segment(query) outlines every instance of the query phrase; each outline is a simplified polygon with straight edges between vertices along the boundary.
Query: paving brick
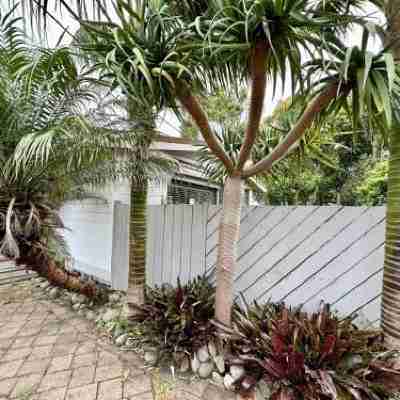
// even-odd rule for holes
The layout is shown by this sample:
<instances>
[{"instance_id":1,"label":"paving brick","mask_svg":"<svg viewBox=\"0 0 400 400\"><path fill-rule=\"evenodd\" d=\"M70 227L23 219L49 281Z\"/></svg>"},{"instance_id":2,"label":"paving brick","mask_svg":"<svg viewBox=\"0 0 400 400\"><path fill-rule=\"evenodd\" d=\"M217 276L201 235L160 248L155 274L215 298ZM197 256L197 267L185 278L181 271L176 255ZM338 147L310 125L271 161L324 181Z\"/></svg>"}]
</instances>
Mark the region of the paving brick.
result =
<instances>
[{"instance_id":1,"label":"paving brick","mask_svg":"<svg viewBox=\"0 0 400 400\"><path fill-rule=\"evenodd\" d=\"M98 365L109 365L119 361L118 356L110 352L104 351L102 352L100 352L98 356Z\"/></svg>"},{"instance_id":2,"label":"paving brick","mask_svg":"<svg viewBox=\"0 0 400 400\"><path fill-rule=\"evenodd\" d=\"M1 363L0 366L0 380L2 379L14 377L22 364L24 360L18 360L13 362L5 363Z\"/></svg>"},{"instance_id":3,"label":"paving brick","mask_svg":"<svg viewBox=\"0 0 400 400\"><path fill-rule=\"evenodd\" d=\"M59 356L71 354L74 354L77 348L78 344L66 344L58 345L56 344L53 349L53 353L55 356Z\"/></svg>"},{"instance_id":4,"label":"paving brick","mask_svg":"<svg viewBox=\"0 0 400 400\"><path fill-rule=\"evenodd\" d=\"M73 360L72 365L75 368L83 366L86 366L94 364L97 360L97 353L87 353L89 354L80 355L76 355Z\"/></svg>"},{"instance_id":5,"label":"paving brick","mask_svg":"<svg viewBox=\"0 0 400 400\"><path fill-rule=\"evenodd\" d=\"M85 342L79 345L75 353L76 355L80 355L84 354L91 353L95 352L97 349L97 345L96 343L92 341L87 341L89 342Z\"/></svg>"},{"instance_id":6,"label":"paving brick","mask_svg":"<svg viewBox=\"0 0 400 400\"><path fill-rule=\"evenodd\" d=\"M151 381L149 376L144 374L142 374L130 379L125 383L125 387L124 396L129 398L130 397L143 393L150 392L151 390Z\"/></svg>"},{"instance_id":7,"label":"paving brick","mask_svg":"<svg viewBox=\"0 0 400 400\"><path fill-rule=\"evenodd\" d=\"M22 359L24 359L30 355L32 351L30 347L25 347L27 348L11 349L5 353L1 359L2 362L12 361Z\"/></svg>"},{"instance_id":8,"label":"paving brick","mask_svg":"<svg viewBox=\"0 0 400 400\"><path fill-rule=\"evenodd\" d=\"M8 338L6 339L0 339L0 349L7 349L11 346L13 342L13 338Z\"/></svg>"},{"instance_id":9,"label":"paving brick","mask_svg":"<svg viewBox=\"0 0 400 400\"><path fill-rule=\"evenodd\" d=\"M17 376L20 376L32 373L37 373L44 374L51 360L51 358L44 358L46 359L41 359L33 361L25 361L21 367L18 371Z\"/></svg>"},{"instance_id":10,"label":"paving brick","mask_svg":"<svg viewBox=\"0 0 400 400\"><path fill-rule=\"evenodd\" d=\"M121 400L122 398L122 389L123 385L121 380L120 379L116 379L114 380L110 380L99 384L98 395L98 396L97 400Z\"/></svg>"},{"instance_id":11,"label":"paving brick","mask_svg":"<svg viewBox=\"0 0 400 400\"><path fill-rule=\"evenodd\" d=\"M17 336L20 337L27 337L37 335L40 333L40 327L36 327L36 328L23 329L19 332Z\"/></svg>"},{"instance_id":12,"label":"paving brick","mask_svg":"<svg viewBox=\"0 0 400 400\"><path fill-rule=\"evenodd\" d=\"M70 367L72 360L73 355L65 355L67 356L54 357L51 362L50 365L48 372L51 373L66 370Z\"/></svg>"},{"instance_id":13,"label":"paving brick","mask_svg":"<svg viewBox=\"0 0 400 400\"><path fill-rule=\"evenodd\" d=\"M52 354L53 346L49 345L50 346L42 346L34 347L29 357L28 358L29 361L32 361L37 359L46 358L50 357Z\"/></svg>"},{"instance_id":14,"label":"paving brick","mask_svg":"<svg viewBox=\"0 0 400 400\"><path fill-rule=\"evenodd\" d=\"M129 400L156 400L153 397L152 392L145 392L147 393L143 393L130 397L129 396ZM171 400L175 400L173 397Z\"/></svg>"},{"instance_id":15,"label":"paving brick","mask_svg":"<svg viewBox=\"0 0 400 400\"><path fill-rule=\"evenodd\" d=\"M12 349L16 349L20 348L31 347L33 342L36 338L36 336L32 336L30 337L18 338L12 343L11 348Z\"/></svg>"},{"instance_id":16,"label":"paving brick","mask_svg":"<svg viewBox=\"0 0 400 400\"><path fill-rule=\"evenodd\" d=\"M96 376L95 380L98 381L103 381L112 379L122 377L123 373L123 370L122 365L109 365L105 366L97 367L96 372Z\"/></svg>"},{"instance_id":17,"label":"paving brick","mask_svg":"<svg viewBox=\"0 0 400 400\"><path fill-rule=\"evenodd\" d=\"M4 323L2 328L13 329L20 329L25 326L26 323L23 319L22 321L18 321L8 322Z\"/></svg>"},{"instance_id":18,"label":"paving brick","mask_svg":"<svg viewBox=\"0 0 400 400\"><path fill-rule=\"evenodd\" d=\"M39 397L39 400L64 400L66 391L67 388L65 386L64 388L56 389L45 392L42 392Z\"/></svg>"},{"instance_id":19,"label":"paving brick","mask_svg":"<svg viewBox=\"0 0 400 400\"><path fill-rule=\"evenodd\" d=\"M72 388L80 386L87 385L93 383L95 374L95 366L86 366L88 367L84 367L76 368L73 372L72 378L69 386Z\"/></svg>"},{"instance_id":20,"label":"paving brick","mask_svg":"<svg viewBox=\"0 0 400 400\"><path fill-rule=\"evenodd\" d=\"M46 375L44 376L39 388L39 391L47 391L51 389L61 388L67 386L69 382L72 372L73 371L62 371L64 372L59 372L51 374Z\"/></svg>"},{"instance_id":21,"label":"paving brick","mask_svg":"<svg viewBox=\"0 0 400 400\"><path fill-rule=\"evenodd\" d=\"M78 341L78 334L75 330L75 328L73 332L65 332L64 328L63 331L63 335L59 336L56 343L57 345L61 345L77 343Z\"/></svg>"},{"instance_id":22,"label":"paving brick","mask_svg":"<svg viewBox=\"0 0 400 400\"><path fill-rule=\"evenodd\" d=\"M70 389L68 390L67 395L65 400L96 400L97 394L97 384L90 384L92 385L88 385L81 387Z\"/></svg>"},{"instance_id":23,"label":"paving brick","mask_svg":"<svg viewBox=\"0 0 400 400\"><path fill-rule=\"evenodd\" d=\"M3 326L0 332L0 339L7 339L15 337L20 329L21 328L11 328L11 329L6 325L4 328Z\"/></svg>"},{"instance_id":24,"label":"paving brick","mask_svg":"<svg viewBox=\"0 0 400 400\"><path fill-rule=\"evenodd\" d=\"M13 389L17 381L17 379L15 378L11 378L9 379L1 380L0 383L0 396L9 396L9 395Z\"/></svg>"},{"instance_id":25,"label":"paving brick","mask_svg":"<svg viewBox=\"0 0 400 400\"><path fill-rule=\"evenodd\" d=\"M53 345L57 341L58 337L56 336L39 336L35 341L35 346Z\"/></svg>"},{"instance_id":26,"label":"paving brick","mask_svg":"<svg viewBox=\"0 0 400 400\"><path fill-rule=\"evenodd\" d=\"M25 329L31 329L42 328L43 324L45 324L45 320L41 319L33 320L31 320L26 322L24 326Z\"/></svg>"},{"instance_id":27,"label":"paving brick","mask_svg":"<svg viewBox=\"0 0 400 400\"><path fill-rule=\"evenodd\" d=\"M34 393L38 387L40 382L42 378L42 374L30 374L32 375L27 375L19 378L11 394L11 397L22 397L23 394L28 393Z\"/></svg>"}]
</instances>

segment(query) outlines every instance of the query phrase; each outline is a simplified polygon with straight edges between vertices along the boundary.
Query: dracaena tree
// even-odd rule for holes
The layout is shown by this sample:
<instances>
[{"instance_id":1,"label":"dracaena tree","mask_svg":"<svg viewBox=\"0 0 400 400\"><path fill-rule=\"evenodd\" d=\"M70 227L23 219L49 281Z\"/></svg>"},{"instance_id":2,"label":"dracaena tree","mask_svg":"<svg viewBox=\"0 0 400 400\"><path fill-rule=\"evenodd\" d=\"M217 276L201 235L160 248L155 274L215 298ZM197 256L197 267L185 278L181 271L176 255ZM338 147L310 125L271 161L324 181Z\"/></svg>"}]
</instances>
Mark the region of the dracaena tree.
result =
<instances>
[{"instance_id":1,"label":"dracaena tree","mask_svg":"<svg viewBox=\"0 0 400 400\"><path fill-rule=\"evenodd\" d=\"M398 88L396 68L389 52L373 55L366 50L367 32L361 46L348 49L339 39L354 21L362 23L362 18L353 16L352 12L365 2L358 0L343 1L335 0L211 0L204 9L186 12L184 18L171 12L169 0L145 0L140 3L145 7L140 15L133 10L129 0L117 0L108 2L117 11L118 19L113 21L105 10L105 4L99 0L94 2L106 22L97 31L100 45L108 50L104 58L105 71L111 72L116 84L136 99L138 104L149 103L178 109L178 103L191 115L209 149L225 167L224 200L219 237L217 272L216 318L225 325L230 325L233 296L233 276L236 266L236 251L240 225L241 195L244 180L269 171L306 132L313 122L323 120L324 116L343 107L351 107L357 123L359 114L365 110L376 123L390 125L392 119L391 99ZM300 86L307 94L306 108L289 132L265 158L255 162L251 158L253 146L257 141L265 100L274 94L276 84L280 79L284 83L289 75L293 89ZM234 158L226 152L196 95L198 90L210 91L246 86L250 94L246 123L239 152ZM27 0L39 13L49 1ZM76 1L75 16L83 20L82 2ZM139 23L150 28L142 35L138 35L134 27ZM71 10L71 5L64 0L59 1ZM272 83L272 89L267 92L267 81ZM183 2L193 6L195 1ZM310 61L303 65L305 57ZM83 26L90 26L82 20Z\"/></svg>"}]
</instances>

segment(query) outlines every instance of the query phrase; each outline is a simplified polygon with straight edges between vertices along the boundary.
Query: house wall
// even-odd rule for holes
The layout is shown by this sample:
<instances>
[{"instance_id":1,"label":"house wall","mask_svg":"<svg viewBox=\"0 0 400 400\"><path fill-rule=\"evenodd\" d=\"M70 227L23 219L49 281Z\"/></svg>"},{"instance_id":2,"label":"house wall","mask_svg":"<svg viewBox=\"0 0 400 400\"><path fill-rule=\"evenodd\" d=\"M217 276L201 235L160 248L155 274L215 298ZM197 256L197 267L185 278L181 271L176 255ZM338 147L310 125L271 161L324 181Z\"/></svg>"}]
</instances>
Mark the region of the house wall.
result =
<instances>
[{"instance_id":1,"label":"house wall","mask_svg":"<svg viewBox=\"0 0 400 400\"><path fill-rule=\"evenodd\" d=\"M111 278L111 255L113 215L110 203L105 201L91 199L89 200L70 202L63 207L61 211L61 217L67 229L63 233L68 244L72 259L73 267L90 275L96 276L100 281L109 282Z\"/></svg>"},{"instance_id":2,"label":"house wall","mask_svg":"<svg viewBox=\"0 0 400 400\"><path fill-rule=\"evenodd\" d=\"M89 275L95 276L101 281L108 283L112 282L112 262L121 262L112 258L112 248L118 244L113 243L114 215L114 204L118 201L125 205L130 205L130 183L125 180L120 182L108 184L101 189L97 189L95 194L98 199L89 199L69 202L63 206L60 214L67 229L63 232L69 247L72 259L72 264L74 268ZM148 205L159 205L163 203L167 192L167 185L165 181L151 183L148 192ZM121 267L127 268L127 265Z\"/></svg>"}]
</instances>

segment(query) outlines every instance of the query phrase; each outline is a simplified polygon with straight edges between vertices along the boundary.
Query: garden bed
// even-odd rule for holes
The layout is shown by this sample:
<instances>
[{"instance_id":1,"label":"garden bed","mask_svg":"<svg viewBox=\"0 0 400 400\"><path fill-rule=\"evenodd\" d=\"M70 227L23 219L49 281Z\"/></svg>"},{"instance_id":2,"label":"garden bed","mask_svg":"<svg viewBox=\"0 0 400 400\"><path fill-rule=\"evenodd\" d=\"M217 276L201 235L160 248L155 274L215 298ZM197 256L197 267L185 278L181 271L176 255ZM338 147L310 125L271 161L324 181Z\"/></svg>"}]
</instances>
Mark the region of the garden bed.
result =
<instances>
[{"instance_id":1,"label":"garden bed","mask_svg":"<svg viewBox=\"0 0 400 400\"><path fill-rule=\"evenodd\" d=\"M103 293L97 299L52 286L45 278L38 278L34 281L48 297L69 306L82 316L94 321L99 330L123 350L140 353L149 368L167 368L176 376L189 378L194 375L202 379L210 380L218 386L244 395L256 391L259 399L314 399L318 400L341 399L387 399L400 388L400 365L397 352L386 351L380 331L357 329L350 319L340 319L325 305L317 314L307 314L298 309L290 309L281 304L250 305L244 308L235 305L233 327L220 326L214 319L214 289L206 280L199 278L183 286L179 284L176 288L169 285L147 290L146 303L142 306L138 306L134 318L128 321L124 316L125 293L98 289L98 293Z\"/></svg>"}]
</instances>

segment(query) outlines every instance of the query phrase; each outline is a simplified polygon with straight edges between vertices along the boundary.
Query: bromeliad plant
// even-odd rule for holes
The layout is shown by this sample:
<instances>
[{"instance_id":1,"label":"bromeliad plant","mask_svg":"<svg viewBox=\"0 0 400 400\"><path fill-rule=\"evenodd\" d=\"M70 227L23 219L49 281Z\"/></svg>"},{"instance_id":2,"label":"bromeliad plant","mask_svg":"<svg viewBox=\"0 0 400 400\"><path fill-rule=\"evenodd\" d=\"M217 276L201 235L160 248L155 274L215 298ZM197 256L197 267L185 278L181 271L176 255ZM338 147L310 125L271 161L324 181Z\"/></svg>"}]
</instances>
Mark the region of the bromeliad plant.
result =
<instances>
[{"instance_id":1,"label":"bromeliad plant","mask_svg":"<svg viewBox=\"0 0 400 400\"><path fill-rule=\"evenodd\" d=\"M374 331L358 330L352 323L351 319L340 319L329 311L329 307L325 305L317 314L307 314L299 309L293 310L281 305L268 304L264 306L255 305L244 311L237 309L234 318L233 329L222 328L221 338L229 341L236 361L244 364L247 374L236 383L239 390L249 391L258 381L263 380L273 387L272 399L279 400L372 399L380 399L385 397L385 387L381 385L377 375L371 380L370 366L376 365L372 361L375 353L383 350L381 333ZM393 376L399 373L387 363L378 364L381 369L387 368Z\"/></svg>"},{"instance_id":2,"label":"bromeliad plant","mask_svg":"<svg viewBox=\"0 0 400 400\"><path fill-rule=\"evenodd\" d=\"M144 306L135 305L136 313L130 320L141 325L142 330L146 333L143 344L159 346L161 353L168 356L181 353L191 354L212 339L216 327L211 323L214 313L214 288L204 277L198 277L184 285L179 282L176 288L166 285L154 288L147 288Z\"/></svg>"}]
</instances>

